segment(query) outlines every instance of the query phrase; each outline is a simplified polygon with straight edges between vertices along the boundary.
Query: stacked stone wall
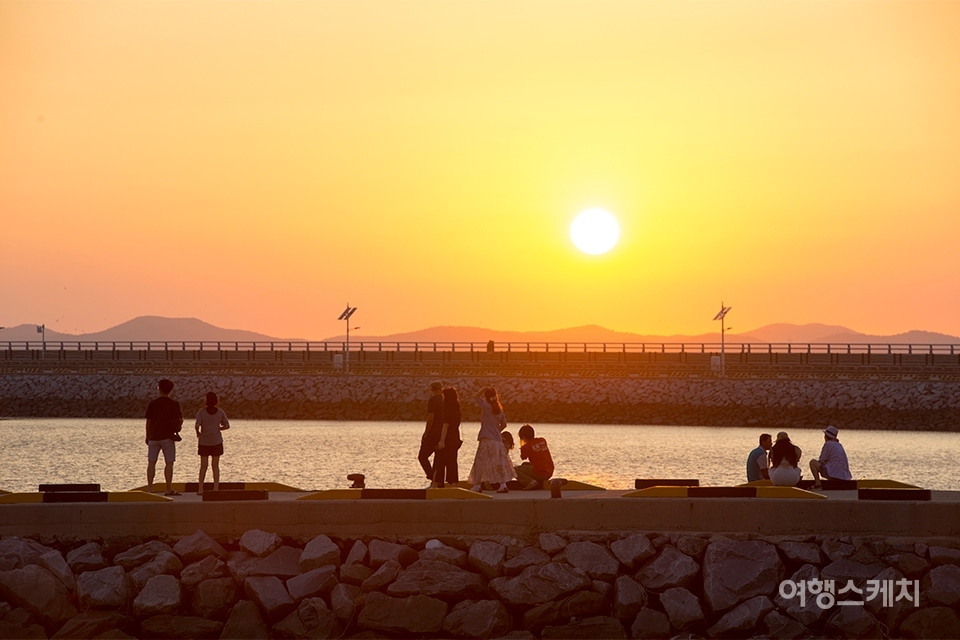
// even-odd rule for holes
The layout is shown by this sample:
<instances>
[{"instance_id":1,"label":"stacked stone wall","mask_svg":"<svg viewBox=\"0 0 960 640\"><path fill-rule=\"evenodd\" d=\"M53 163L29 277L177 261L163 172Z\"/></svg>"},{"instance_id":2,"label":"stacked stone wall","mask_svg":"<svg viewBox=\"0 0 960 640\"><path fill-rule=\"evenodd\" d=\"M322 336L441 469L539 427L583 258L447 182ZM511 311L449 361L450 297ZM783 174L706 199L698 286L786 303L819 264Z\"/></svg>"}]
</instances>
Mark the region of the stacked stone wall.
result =
<instances>
[{"instance_id":1,"label":"stacked stone wall","mask_svg":"<svg viewBox=\"0 0 960 640\"><path fill-rule=\"evenodd\" d=\"M960 383L942 381L663 379L624 377L547 377L461 376L443 381L460 389L466 419L477 419L477 409L469 398L484 386L496 386L513 421L572 423L707 425L711 426L759 426L784 429L832 424L842 428L960 431ZM262 419L421 420L430 377L409 375L333 375L303 376L205 375L174 375L175 393L187 412L198 410L207 391L215 390L231 417ZM156 375L6 374L0 376L0 416L85 417L141 417L146 403L156 394Z\"/></svg>"},{"instance_id":2,"label":"stacked stone wall","mask_svg":"<svg viewBox=\"0 0 960 640\"><path fill-rule=\"evenodd\" d=\"M442 536L410 539L340 538L320 534L301 538L282 537L269 531L249 530L238 538L213 539L201 530L185 538L34 539L11 537L0 539L0 637L287 638L387 637L536 638L620 638L719 637L960 638L960 539L917 540L870 537L801 536L793 538L680 533L622 532L606 534L571 532L542 533L535 539ZM783 582L832 581L835 600L862 604L840 605L808 595L804 604ZM888 603L880 593L870 599L870 584L894 585ZM905 586L918 602L901 598Z\"/></svg>"}]
</instances>

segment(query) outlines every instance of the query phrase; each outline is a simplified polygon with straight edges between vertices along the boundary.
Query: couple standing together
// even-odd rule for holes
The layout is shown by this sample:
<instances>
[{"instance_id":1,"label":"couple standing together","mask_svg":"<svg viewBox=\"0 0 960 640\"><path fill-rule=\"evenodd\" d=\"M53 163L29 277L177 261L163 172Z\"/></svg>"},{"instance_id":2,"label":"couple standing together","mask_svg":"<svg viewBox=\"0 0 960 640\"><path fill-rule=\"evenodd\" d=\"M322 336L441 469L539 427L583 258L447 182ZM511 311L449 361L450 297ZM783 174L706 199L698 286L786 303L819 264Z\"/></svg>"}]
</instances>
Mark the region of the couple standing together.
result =
<instances>
[{"instance_id":1,"label":"couple standing together","mask_svg":"<svg viewBox=\"0 0 960 640\"><path fill-rule=\"evenodd\" d=\"M494 388L486 387L477 394L476 401L481 410L477 452L468 479L473 491L482 491L483 482L498 485L497 493L508 493L507 482L517 477L527 489L538 488L553 472L553 464L544 439L534 437L534 429L529 425L524 425L518 434L521 440L521 458L526 452L534 463L543 462L538 466L527 462L516 468L513 465L501 434L507 426L502 405ZM458 481L457 453L462 443L458 429L462 418L458 393L453 387L444 388L441 382L431 383L432 396L428 402L426 424L418 458L432 488L444 488L444 482L455 485ZM434 462L431 467L429 457L435 452Z\"/></svg>"}]
</instances>

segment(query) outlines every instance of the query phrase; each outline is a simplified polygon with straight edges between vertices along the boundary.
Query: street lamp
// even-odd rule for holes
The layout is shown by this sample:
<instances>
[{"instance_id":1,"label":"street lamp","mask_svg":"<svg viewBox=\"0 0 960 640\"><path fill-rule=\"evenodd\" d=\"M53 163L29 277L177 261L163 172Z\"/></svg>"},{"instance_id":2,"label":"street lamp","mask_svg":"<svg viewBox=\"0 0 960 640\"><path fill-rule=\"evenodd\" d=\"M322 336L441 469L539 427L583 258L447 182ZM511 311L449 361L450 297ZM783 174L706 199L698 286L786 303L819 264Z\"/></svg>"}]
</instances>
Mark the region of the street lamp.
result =
<instances>
[{"instance_id":1,"label":"street lamp","mask_svg":"<svg viewBox=\"0 0 960 640\"><path fill-rule=\"evenodd\" d=\"M44 325L40 325L36 327L36 331L41 334L42 350L41 359L45 359L45 323Z\"/></svg>"},{"instance_id":2,"label":"street lamp","mask_svg":"<svg viewBox=\"0 0 960 640\"><path fill-rule=\"evenodd\" d=\"M726 307L721 302L721 309L712 320L721 320L721 357L720 361L721 369L721 377L725 377L725 332L731 328L725 328L725 317L732 307Z\"/></svg>"},{"instance_id":3,"label":"street lamp","mask_svg":"<svg viewBox=\"0 0 960 640\"><path fill-rule=\"evenodd\" d=\"M356 307L351 308L348 303L347 307L341 314L338 319L346 321L346 338L345 361L345 371L348 376L349 374L349 352L350 354L349 346L350 324L350 319L357 309Z\"/></svg>"}]
</instances>

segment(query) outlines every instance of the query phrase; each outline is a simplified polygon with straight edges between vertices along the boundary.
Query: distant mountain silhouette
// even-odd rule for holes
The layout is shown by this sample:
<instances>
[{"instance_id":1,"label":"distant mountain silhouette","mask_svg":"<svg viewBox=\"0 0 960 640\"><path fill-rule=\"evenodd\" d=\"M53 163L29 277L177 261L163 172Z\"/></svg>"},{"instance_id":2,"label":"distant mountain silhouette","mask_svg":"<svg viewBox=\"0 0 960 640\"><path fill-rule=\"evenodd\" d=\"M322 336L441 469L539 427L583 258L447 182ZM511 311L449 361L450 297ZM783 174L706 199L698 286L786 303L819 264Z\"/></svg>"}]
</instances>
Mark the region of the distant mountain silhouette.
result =
<instances>
[{"instance_id":1,"label":"distant mountain silhouette","mask_svg":"<svg viewBox=\"0 0 960 640\"><path fill-rule=\"evenodd\" d=\"M473 342L484 343L490 340L498 342L524 342L691 343L719 343L718 331L696 335L649 335L615 331L595 324L547 331L506 331L464 326L437 326L416 331L377 336L352 333L351 342ZM279 338L251 331L220 328L195 318L168 318L156 316L142 316L102 331L83 334L69 334L46 329L47 342L82 340L108 342L152 341L265 342L300 341L300 338ZM946 334L917 330L888 336L863 334L841 326L812 323L801 325L778 323L741 333L728 333L726 338L729 343L747 342L752 343L843 343L960 344L960 338ZM32 323L0 330L0 341L39 341L40 337ZM325 340L340 343L346 336L338 335Z\"/></svg>"}]
</instances>

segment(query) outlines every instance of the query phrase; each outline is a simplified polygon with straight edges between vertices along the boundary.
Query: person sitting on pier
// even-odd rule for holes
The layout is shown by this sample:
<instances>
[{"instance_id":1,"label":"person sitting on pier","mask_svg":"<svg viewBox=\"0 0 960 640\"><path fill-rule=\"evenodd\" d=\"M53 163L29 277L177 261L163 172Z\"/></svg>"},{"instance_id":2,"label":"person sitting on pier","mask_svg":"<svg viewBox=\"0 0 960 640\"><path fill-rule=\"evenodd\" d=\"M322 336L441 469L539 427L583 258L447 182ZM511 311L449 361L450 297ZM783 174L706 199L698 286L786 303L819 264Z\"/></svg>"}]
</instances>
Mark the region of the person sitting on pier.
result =
<instances>
[{"instance_id":1,"label":"person sitting on pier","mask_svg":"<svg viewBox=\"0 0 960 640\"><path fill-rule=\"evenodd\" d=\"M530 424L525 424L519 429L518 434L521 443L520 454L521 459L527 461L516 467L517 479L524 484L523 489L530 490L542 488L543 482L551 478L555 470L551 454L545 439L536 437L534 428Z\"/></svg>"},{"instance_id":2,"label":"person sitting on pier","mask_svg":"<svg viewBox=\"0 0 960 640\"><path fill-rule=\"evenodd\" d=\"M759 446L750 452L748 456L746 465L747 482L751 482L763 479L769 479L769 460L767 452L771 449L772 443L772 435L764 433L759 436Z\"/></svg>"},{"instance_id":3,"label":"person sitting on pier","mask_svg":"<svg viewBox=\"0 0 960 640\"><path fill-rule=\"evenodd\" d=\"M802 453L801 448L793 444L786 432L778 432L777 439L770 452L771 465L768 476L774 485L783 486L795 486L800 482L801 472L798 466Z\"/></svg>"},{"instance_id":4,"label":"person sitting on pier","mask_svg":"<svg viewBox=\"0 0 960 640\"><path fill-rule=\"evenodd\" d=\"M819 458L810 461L810 468L814 478L814 489L821 489L821 477L828 480L852 480L852 475L849 469L848 459L844 448L838 439L838 429L831 425L824 430L824 443Z\"/></svg>"}]
</instances>

